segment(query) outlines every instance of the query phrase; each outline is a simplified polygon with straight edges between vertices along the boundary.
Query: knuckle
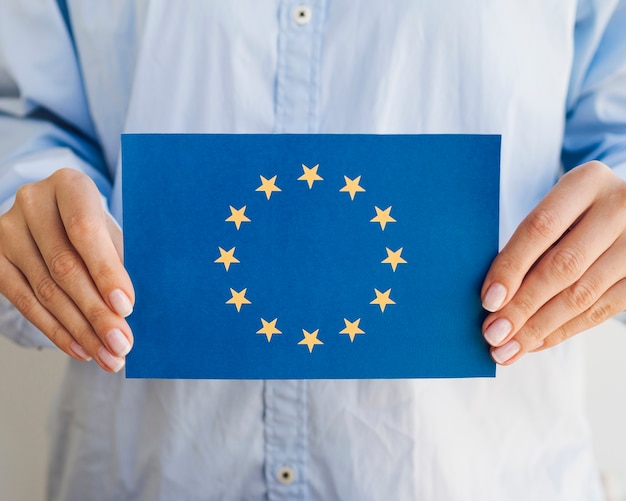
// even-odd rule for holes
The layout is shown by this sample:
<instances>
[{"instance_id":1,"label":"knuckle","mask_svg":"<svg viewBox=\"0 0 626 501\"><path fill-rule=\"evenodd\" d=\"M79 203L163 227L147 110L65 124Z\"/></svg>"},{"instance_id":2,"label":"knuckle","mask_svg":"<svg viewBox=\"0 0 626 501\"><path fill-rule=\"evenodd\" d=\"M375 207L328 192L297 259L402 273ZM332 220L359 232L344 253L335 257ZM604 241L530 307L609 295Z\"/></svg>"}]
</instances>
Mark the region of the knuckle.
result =
<instances>
[{"instance_id":1,"label":"knuckle","mask_svg":"<svg viewBox=\"0 0 626 501\"><path fill-rule=\"evenodd\" d=\"M592 307L587 310L586 315L592 325L597 325L607 320L613 316L620 311L620 310L616 304L610 301L604 301L595 303Z\"/></svg>"},{"instance_id":2,"label":"knuckle","mask_svg":"<svg viewBox=\"0 0 626 501\"><path fill-rule=\"evenodd\" d=\"M17 227L14 221L14 218L10 217L11 212L9 211L0 217L0 235L4 239L9 239L11 235L16 235Z\"/></svg>"},{"instance_id":3,"label":"knuckle","mask_svg":"<svg viewBox=\"0 0 626 501\"><path fill-rule=\"evenodd\" d=\"M90 324L83 323L79 326L73 328L71 334L74 339L82 346L86 349L93 344L95 334Z\"/></svg>"},{"instance_id":4,"label":"knuckle","mask_svg":"<svg viewBox=\"0 0 626 501\"><path fill-rule=\"evenodd\" d=\"M29 183L21 186L17 189L15 197L15 204L27 209L35 204L36 196L36 185L33 183Z\"/></svg>"},{"instance_id":5,"label":"knuckle","mask_svg":"<svg viewBox=\"0 0 626 501\"><path fill-rule=\"evenodd\" d=\"M110 283L111 279L116 276L116 272L112 266L108 264L104 263L99 263L91 273L92 277L96 284L103 284Z\"/></svg>"},{"instance_id":6,"label":"knuckle","mask_svg":"<svg viewBox=\"0 0 626 501\"><path fill-rule=\"evenodd\" d=\"M531 349L544 339L545 333L536 323L532 322L527 322L523 329L523 333L525 340L524 344L525 344L527 348L531 348Z\"/></svg>"},{"instance_id":7,"label":"knuckle","mask_svg":"<svg viewBox=\"0 0 626 501\"><path fill-rule=\"evenodd\" d=\"M571 337L571 334L563 328L561 327L551 333L546 339L545 346L550 347L557 345L565 341Z\"/></svg>"},{"instance_id":8,"label":"knuckle","mask_svg":"<svg viewBox=\"0 0 626 501\"><path fill-rule=\"evenodd\" d=\"M112 315L110 310L107 307L98 305L87 308L84 313L85 317L89 323L94 326L104 323L103 322L106 318Z\"/></svg>"},{"instance_id":9,"label":"knuckle","mask_svg":"<svg viewBox=\"0 0 626 501\"><path fill-rule=\"evenodd\" d=\"M63 281L69 280L77 274L81 268L81 264L75 253L69 249L64 249L55 253L50 259L49 264L49 268L52 275L56 280Z\"/></svg>"},{"instance_id":10,"label":"knuckle","mask_svg":"<svg viewBox=\"0 0 626 501\"><path fill-rule=\"evenodd\" d=\"M571 247L567 248L557 249L553 252L549 261L549 268L560 278L566 280L573 280L579 277L581 273L584 261L584 254L578 249Z\"/></svg>"},{"instance_id":11,"label":"knuckle","mask_svg":"<svg viewBox=\"0 0 626 501\"><path fill-rule=\"evenodd\" d=\"M591 281L580 281L574 284L573 284L568 293L568 297L571 307L578 311L583 311L592 306L598 297L597 287Z\"/></svg>"},{"instance_id":12,"label":"knuckle","mask_svg":"<svg viewBox=\"0 0 626 501\"><path fill-rule=\"evenodd\" d=\"M605 164L596 160L592 160L576 167L566 174L565 176L569 177L575 173L583 183L586 181L592 182L600 176L609 174L612 170Z\"/></svg>"},{"instance_id":13,"label":"knuckle","mask_svg":"<svg viewBox=\"0 0 626 501\"><path fill-rule=\"evenodd\" d=\"M37 297L45 304L53 303L55 299L59 293L59 288L56 282L50 276L46 276L39 281L36 286L35 289Z\"/></svg>"},{"instance_id":14,"label":"knuckle","mask_svg":"<svg viewBox=\"0 0 626 501\"><path fill-rule=\"evenodd\" d=\"M595 177L599 175L613 175L612 169L604 163L600 161L596 160L591 160L582 166L589 175Z\"/></svg>"},{"instance_id":15,"label":"knuckle","mask_svg":"<svg viewBox=\"0 0 626 501\"><path fill-rule=\"evenodd\" d=\"M45 335L56 345L62 349L65 344L67 344L68 334L65 328L61 324L55 323L45 332ZM64 343L63 341L67 341Z\"/></svg>"},{"instance_id":16,"label":"knuckle","mask_svg":"<svg viewBox=\"0 0 626 501\"><path fill-rule=\"evenodd\" d=\"M0 218L0 251L3 255L8 257L10 253L8 246L12 240L11 235L15 235L11 228L12 225L7 221L7 218Z\"/></svg>"},{"instance_id":17,"label":"knuckle","mask_svg":"<svg viewBox=\"0 0 626 501\"><path fill-rule=\"evenodd\" d=\"M50 177L54 182L58 181L61 183L70 183L75 184L81 182L84 176L80 171L68 167L64 167L55 171Z\"/></svg>"},{"instance_id":18,"label":"knuckle","mask_svg":"<svg viewBox=\"0 0 626 501\"><path fill-rule=\"evenodd\" d=\"M93 217L92 215L82 211L78 211L69 217L66 224L66 229L71 239L78 239L85 240L90 238L98 231L101 226L101 221Z\"/></svg>"},{"instance_id":19,"label":"knuckle","mask_svg":"<svg viewBox=\"0 0 626 501\"><path fill-rule=\"evenodd\" d=\"M498 265L504 274L516 276L523 272L524 270L523 266L520 260L510 255L502 253L498 257Z\"/></svg>"},{"instance_id":20,"label":"knuckle","mask_svg":"<svg viewBox=\"0 0 626 501\"><path fill-rule=\"evenodd\" d=\"M12 303L16 308L24 317L28 318L38 304L38 300L34 295L29 292L18 292L11 300Z\"/></svg>"},{"instance_id":21,"label":"knuckle","mask_svg":"<svg viewBox=\"0 0 626 501\"><path fill-rule=\"evenodd\" d=\"M540 209L529 215L527 222L527 228L532 237L542 239L551 239L559 226L559 220L557 215L554 211L547 209Z\"/></svg>"},{"instance_id":22,"label":"knuckle","mask_svg":"<svg viewBox=\"0 0 626 501\"><path fill-rule=\"evenodd\" d=\"M536 310L535 304L529 298L525 296L517 297L513 301L512 305L519 313L522 317L526 318L530 318L534 314Z\"/></svg>"}]
</instances>

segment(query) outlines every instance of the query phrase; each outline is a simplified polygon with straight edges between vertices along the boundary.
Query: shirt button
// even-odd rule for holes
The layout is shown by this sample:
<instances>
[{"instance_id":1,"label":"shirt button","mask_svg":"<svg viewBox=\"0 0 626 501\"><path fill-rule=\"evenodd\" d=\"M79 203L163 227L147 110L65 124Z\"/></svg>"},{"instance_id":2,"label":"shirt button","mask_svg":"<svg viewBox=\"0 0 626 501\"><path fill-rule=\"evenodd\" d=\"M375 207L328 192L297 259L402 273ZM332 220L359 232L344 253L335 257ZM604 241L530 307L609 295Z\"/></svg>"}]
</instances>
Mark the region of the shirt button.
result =
<instances>
[{"instance_id":1,"label":"shirt button","mask_svg":"<svg viewBox=\"0 0 626 501\"><path fill-rule=\"evenodd\" d=\"M295 22L300 25L304 25L309 23L311 19L312 14L311 9L307 6L302 5L298 7L294 10L293 15Z\"/></svg>"},{"instance_id":2,"label":"shirt button","mask_svg":"<svg viewBox=\"0 0 626 501\"><path fill-rule=\"evenodd\" d=\"M282 467L277 471L276 475L279 482L285 485L292 484L295 480L296 476L295 472L292 468L288 467Z\"/></svg>"}]
</instances>

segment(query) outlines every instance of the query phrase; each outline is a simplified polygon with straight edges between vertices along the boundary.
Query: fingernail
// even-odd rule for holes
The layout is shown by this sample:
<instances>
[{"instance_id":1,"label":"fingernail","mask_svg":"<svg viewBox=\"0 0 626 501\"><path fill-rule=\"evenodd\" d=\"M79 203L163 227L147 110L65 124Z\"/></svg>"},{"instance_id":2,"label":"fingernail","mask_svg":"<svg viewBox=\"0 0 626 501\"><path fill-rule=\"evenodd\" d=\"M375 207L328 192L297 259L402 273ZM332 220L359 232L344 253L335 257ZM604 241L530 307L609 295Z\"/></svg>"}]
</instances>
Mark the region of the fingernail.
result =
<instances>
[{"instance_id":1,"label":"fingernail","mask_svg":"<svg viewBox=\"0 0 626 501\"><path fill-rule=\"evenodd\" d=\"M98 356L100 361L107 367L114 372L119 372L123 367L125 363L125 359L116 357L103 347L98 350Z\"/></svg>"},{"instance_id":2,"label":"fingernail","mask_svg":"<svg viewBox=\"0 0 626 501\"><path fill-rule=\"evenodd\" d=\"M132 304L127 296L123 291L119 289L114 289L109 295L109 300L114 309L120 316L125 317L129 316L132 312L133 308Z\"/></svg>"},{"instance_id":3,"label":"fingernail","mask_svg":"<svg viewBox=\"0 0 626 501\"><path fill-rule=\"evenodd\" d=\"M76 342L72 342L70 345L70 350L81 359L85 361L89 361L93 358L92 357L88 355L80 345Z\"/></svg>"},{"instance_id":4,"label":"fingernail","mask_svg":"<svg viewBox=\"0 0 626 501\"><path fill-rule=\"evenodd\" d=\"M120 329L114 328L105 335L105 339L109 347L115 355L119 357L123 357L129 353L131 349L131 345L126 337Z\"/></svg>"},{"instance_id":5,"label":"fingernail","mask_svg":"<svg viewBox=\"0 0 626 501\"><path fill-rule=\"evenodd\" d=\"M495 346L499 344L508 336L512 329L512 324L508 320L504 318L500 318L491 323L487 329L483 334L485 339L490 345Z\"/></svg>"},{"instance_id":6,"label":"fingernail","mask_svg":"<svg viewBox=\"0 0 626 501\"><path fill-rule=\"evenodd\" d=\"M497 348L492 351L492 357L497 363L501 364L509 360L513 357L520 351L521 347L520 343L516 340L512 340L502 346Z\"/></svg>"},{"instance_id":7,"label":"fingernail","mask_svg":"<svg viewBox=\"0 0 626 501\"><path fill-rule=\"evenodd\" d=\"M482 304L484 309L491 312L497 311L502 305L505 299L507 294L507 290L502 284L498 283L494 283L489 286L483 298Z\"/></svg>"},{"instance_id":8,"label":"fingernail","mask_svg":"<svg viewBox=\"0 0 626 501\"><path fill-rule=\"evenodd\" d=\"M533 352L531 351L537 350L542 347L545 343L545 341L543 340L540 341L533 347L528 350L529 351Z\"/></svg>"}]
</instances>

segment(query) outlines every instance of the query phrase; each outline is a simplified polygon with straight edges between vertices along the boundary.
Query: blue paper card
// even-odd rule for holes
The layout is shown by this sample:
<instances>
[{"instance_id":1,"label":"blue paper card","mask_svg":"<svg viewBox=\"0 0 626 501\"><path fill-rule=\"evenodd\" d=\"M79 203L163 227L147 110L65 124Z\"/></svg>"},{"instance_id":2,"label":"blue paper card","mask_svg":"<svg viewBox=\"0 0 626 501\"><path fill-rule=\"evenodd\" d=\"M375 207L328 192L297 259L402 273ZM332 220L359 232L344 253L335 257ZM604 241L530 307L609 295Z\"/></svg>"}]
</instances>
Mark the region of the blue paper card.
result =
<instances>
[{"instance_id":1,"label":"blue paper card","mask_svg":"<svg viewBox=\"0 0 626 501\"><path fill-rule=\"evenodd\" d=\"M129 319L136 343L127 360L127 378L214 378L218 379L492 377L496 372L480 330L484 315L479 296L482 280L498 248L500 136L487 135L186 135L132 134L122 136L125 262L136 289L135 311Z\"/></svg>"}]
</instances>

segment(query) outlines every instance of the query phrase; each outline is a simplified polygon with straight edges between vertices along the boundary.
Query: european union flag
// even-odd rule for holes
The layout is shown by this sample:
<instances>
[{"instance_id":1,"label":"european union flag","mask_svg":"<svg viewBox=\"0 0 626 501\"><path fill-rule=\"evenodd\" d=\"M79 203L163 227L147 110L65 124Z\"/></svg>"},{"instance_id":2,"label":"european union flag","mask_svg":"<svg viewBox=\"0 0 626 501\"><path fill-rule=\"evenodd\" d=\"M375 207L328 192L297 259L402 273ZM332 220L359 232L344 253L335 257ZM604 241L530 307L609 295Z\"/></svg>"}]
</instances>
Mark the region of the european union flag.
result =
<instances>
[{"instance_id":1,"label":"european union flag","mask_svg":"<svg viewBox=\"0 0 626 501\"><path fill-rule=\"evenodd\" d=\"M500 136L468 135L147 135L126 135L122 137L125 261L136 289L136 308L129 320L137 341L127 361L127 377L172 378L389 378L494 376L495 368L479 328L484 317L479 296L482 279L498 249L498 215Z\"/></svg>"}]
</instances>

